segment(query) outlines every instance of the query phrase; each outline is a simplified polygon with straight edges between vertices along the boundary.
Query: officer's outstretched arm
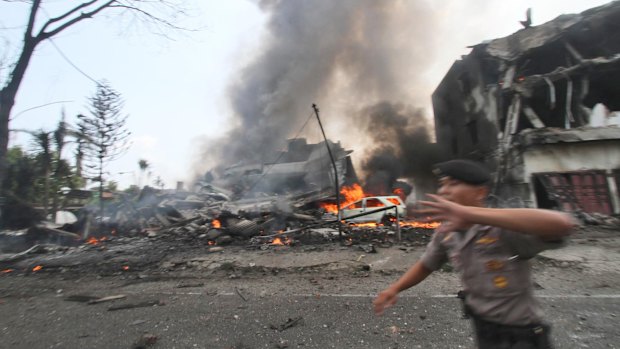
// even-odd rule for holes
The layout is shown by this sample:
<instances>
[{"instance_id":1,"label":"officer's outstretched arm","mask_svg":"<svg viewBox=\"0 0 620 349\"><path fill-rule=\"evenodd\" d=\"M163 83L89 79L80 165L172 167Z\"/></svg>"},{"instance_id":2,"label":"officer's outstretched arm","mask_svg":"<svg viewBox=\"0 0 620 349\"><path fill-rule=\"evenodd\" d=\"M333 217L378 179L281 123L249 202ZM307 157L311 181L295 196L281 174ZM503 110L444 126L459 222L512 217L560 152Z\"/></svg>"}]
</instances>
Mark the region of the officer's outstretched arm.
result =
<instances>
[{"instance_id":1,"label":"officer's outstretched arm","mask_svg":"<svg viewBox=\"0 0 620 349\"><path fill-rule=\"evenodd\" d=\"M422 281L432 273L432 270L428 269L421 261L418 261L400 278L386 289L379 293L373 302L374 310L375 314L380 315L384 312L385 309L395 304L398 298L398 293L416 285Z\"/></svg>"},{"instance_id":2,"label":"officer's outstretched arm","mask_svg":"<svg viewBox=\"0 0 620 349\"><path fill-rule=\"evenodd\" d=\"M576 224L575 220L569 215L561 212L549 210L522 208L491 208L460 205L442 198L436 195L428 194L434 201L425 201L420 203L430 208L420 211L433 219L444 222L439 229L456 230L461 227L476 224L495 226L508 230L529 234L536 235L546 240L556 240L568 235L572 232Z\"/></svg>"}]
</instances>

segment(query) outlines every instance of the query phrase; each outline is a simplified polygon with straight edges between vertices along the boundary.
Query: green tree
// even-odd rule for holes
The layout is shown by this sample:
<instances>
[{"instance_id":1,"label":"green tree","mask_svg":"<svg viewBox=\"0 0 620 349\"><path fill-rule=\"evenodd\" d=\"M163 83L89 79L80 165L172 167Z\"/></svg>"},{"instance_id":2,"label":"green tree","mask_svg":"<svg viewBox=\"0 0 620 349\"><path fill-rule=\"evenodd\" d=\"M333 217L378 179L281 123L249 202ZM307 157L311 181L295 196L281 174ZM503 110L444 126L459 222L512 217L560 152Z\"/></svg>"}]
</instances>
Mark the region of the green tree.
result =
<instances>
[{"instance_id":1,"label":"green tree","mask_svg":"<svg viewBox=\"0 0 620 349\"><path fill-rule=\"evenodd\" d=\"M36 198L36 188L33 184L37 178L37 166L35 157L30 155L20 147L16 146L9 149L7 156L7 161L9 165L8 170L3 183L3 188L11 202L11 198L19 198L24 201L29 202L34 202Z\"/></svg>"},{"instance_id":2,"label":"green tree","mask_svg":"<svg viewBox=\"0 0 620 349\"><path fill-rule=\"evenodd\" d=\"M89 139L84 148L84 159L87 163L89 179L99 183L100 215L104 214L103 196L106 173L105 169L108 164L123 155L128 149L128 142L130 133L126 128L127 115L122 113L124 102L120 94L113 89L107 82L102 82L97 85L96 93L89 98L90 106L90 112L89 116L79 115L78 125L85 139Z\"/></svg>"},{"instance_id":3,"label":"green tree","mask_svg":"<svg viewBox=\"0 0 620 349\"><path fill-rule=\"evenodd\" d=\"M51 132L42 130L34 133L34 143L38 149L38 161L40 164L40 169L44 172L42 173L43 189L43 213L44 217L48 217L50 201L49 203L51 176L52 166L53 162L52 155L52 147Z\"/></svg>"},{"instance_id":4,"label":"green tree","mask_svg":"<svg viewBox=\"0 0 620 349\"><path fill-rule=\"evenodd\" d=\"M54 6L54 9L63 9L55 13L48 15L43 0L19 1L12 1L4 0L1 6L23 6L29 2L30 6L28 17L25 22L21 49L13 62L7 65L9 69L8 78L5 82L0 81L0 183L3 183L3 179L7 171L7 158L10 118L18 91L24 79L28 67L36 49L40 44L55 37L69 28L73 27L86 20L94 18L105 12L111 14L130 16L132 20L139 19L141 23L150 25L151 29L164 36L172 29L181 29L170 22L184 13L183 1L165 0L146 1L142 0L91 0L79 2L74 2L70 5L60 6Z\"/></svg>"}]
</instances>

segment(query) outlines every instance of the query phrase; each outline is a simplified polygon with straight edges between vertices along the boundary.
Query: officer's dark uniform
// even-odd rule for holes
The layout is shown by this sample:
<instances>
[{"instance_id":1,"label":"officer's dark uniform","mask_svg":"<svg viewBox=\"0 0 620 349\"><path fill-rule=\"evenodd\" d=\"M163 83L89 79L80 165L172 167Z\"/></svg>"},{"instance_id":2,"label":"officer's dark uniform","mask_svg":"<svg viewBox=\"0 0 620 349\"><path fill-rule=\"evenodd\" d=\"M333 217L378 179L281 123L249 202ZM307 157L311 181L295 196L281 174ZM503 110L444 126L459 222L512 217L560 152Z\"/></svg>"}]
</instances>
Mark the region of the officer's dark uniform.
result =
<instances>
[{"instance_id":1,"label":"officer's dark uniform","mask_svg":"<svg viewBox=\"0 0 620 349\"><path fill-rule=\"evenodd\" d=\"M495 227L475 225L465 232L452 232L434 235L421 259L422 263L430 270L438 270L447 260L460 272L464 288L466 310L474 322L479 348L503 349L551 348L548 335L549 326L542 323L542 311L533 296L530 265L528 260L543 250L562 246L563 241L551 242L543 241L539 237L505 230ZM477 164L459 163L455 166L443 168L438 164L439 176L447 176L473 184L482 184L491 178L484 168L469 168Z\"/></svg>"}]
</instances>

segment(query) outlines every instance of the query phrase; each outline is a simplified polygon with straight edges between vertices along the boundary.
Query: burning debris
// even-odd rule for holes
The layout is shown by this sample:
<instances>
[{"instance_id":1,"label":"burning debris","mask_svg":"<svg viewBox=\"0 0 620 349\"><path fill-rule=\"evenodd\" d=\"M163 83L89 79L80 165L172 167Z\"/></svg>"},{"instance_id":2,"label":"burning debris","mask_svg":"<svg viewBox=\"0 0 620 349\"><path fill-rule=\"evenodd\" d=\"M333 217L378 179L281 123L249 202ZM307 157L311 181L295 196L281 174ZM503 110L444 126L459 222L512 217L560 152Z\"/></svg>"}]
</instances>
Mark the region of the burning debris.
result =
<instances>
[{"instance_id":1,"label":"burning debris","mask_svg":"<svg viewBox=\"0 0 620 349\"><path fill-rule=\"evenodd\" d=\"M24 265L37 263L29 268L29 272L48 272L72 267L45 258L44 254L55 253L79 260L92 258L92 253L101 254L96 259L98 266L107 265L104 269L113 274L144 270L154 266L168 249L201 250L216 254L228 245L252 249L271 249L309 246L342 240L342 245L349 246L375 244L390 244L398 242L426 244L436 223L427 223L405 220L359 223L349 223L338 220L337 209L333 204L333 197L324 193L311 193L280 195L262 195L256 198L237 200L226 200L227 194L214 192L210 191L186 192L157 191L147 187L134 201L123 197L113 206L107 207L108 219L103 219L90 212L76 222L57 228L47 228L64 237L71 237L69 241L62 242L51 240L42 233L49 230L37 227L26 230L33 237L21 241L21 250L19 244L14 244L12 248L23 252L0 255L0 261L3 275L11 273L15 270L24 271ZM364 199L367 195L358 183L341 189L344 199L342 207L359 198ZM131 254L147 249L154 244L160 246L149 252L148 258L132 259ZM387 212L395 207L386 200L383 209Z\"/></svg>"}]
</instances>

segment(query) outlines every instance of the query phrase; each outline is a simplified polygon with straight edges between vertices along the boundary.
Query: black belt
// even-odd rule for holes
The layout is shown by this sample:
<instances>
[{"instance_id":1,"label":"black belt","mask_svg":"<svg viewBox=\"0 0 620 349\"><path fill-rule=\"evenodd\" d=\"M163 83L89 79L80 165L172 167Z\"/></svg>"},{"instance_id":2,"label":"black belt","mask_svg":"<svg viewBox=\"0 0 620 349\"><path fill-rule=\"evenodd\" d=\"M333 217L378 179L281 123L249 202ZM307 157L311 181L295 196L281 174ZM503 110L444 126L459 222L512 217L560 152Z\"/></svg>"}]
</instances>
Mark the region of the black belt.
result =
<instances>
[{"instance_id":1,"label":"black belt","mask_svg":"<svg viewBox=\"0 0 620 349\"><path fill-rule=\"evenodd\" d=\"M532 348L543 349L552 348L549 335L551 329L549 325L545 324L515 325L509 325L492 322L484 319L471 310L471 308L465 304L465 293L461 290L457 296L462 302L465 316L473 319L479 341L491 340L496 341L500 340L514 343L517 342L527 342L532 344Z\"/></svg>"}]
</instances>

